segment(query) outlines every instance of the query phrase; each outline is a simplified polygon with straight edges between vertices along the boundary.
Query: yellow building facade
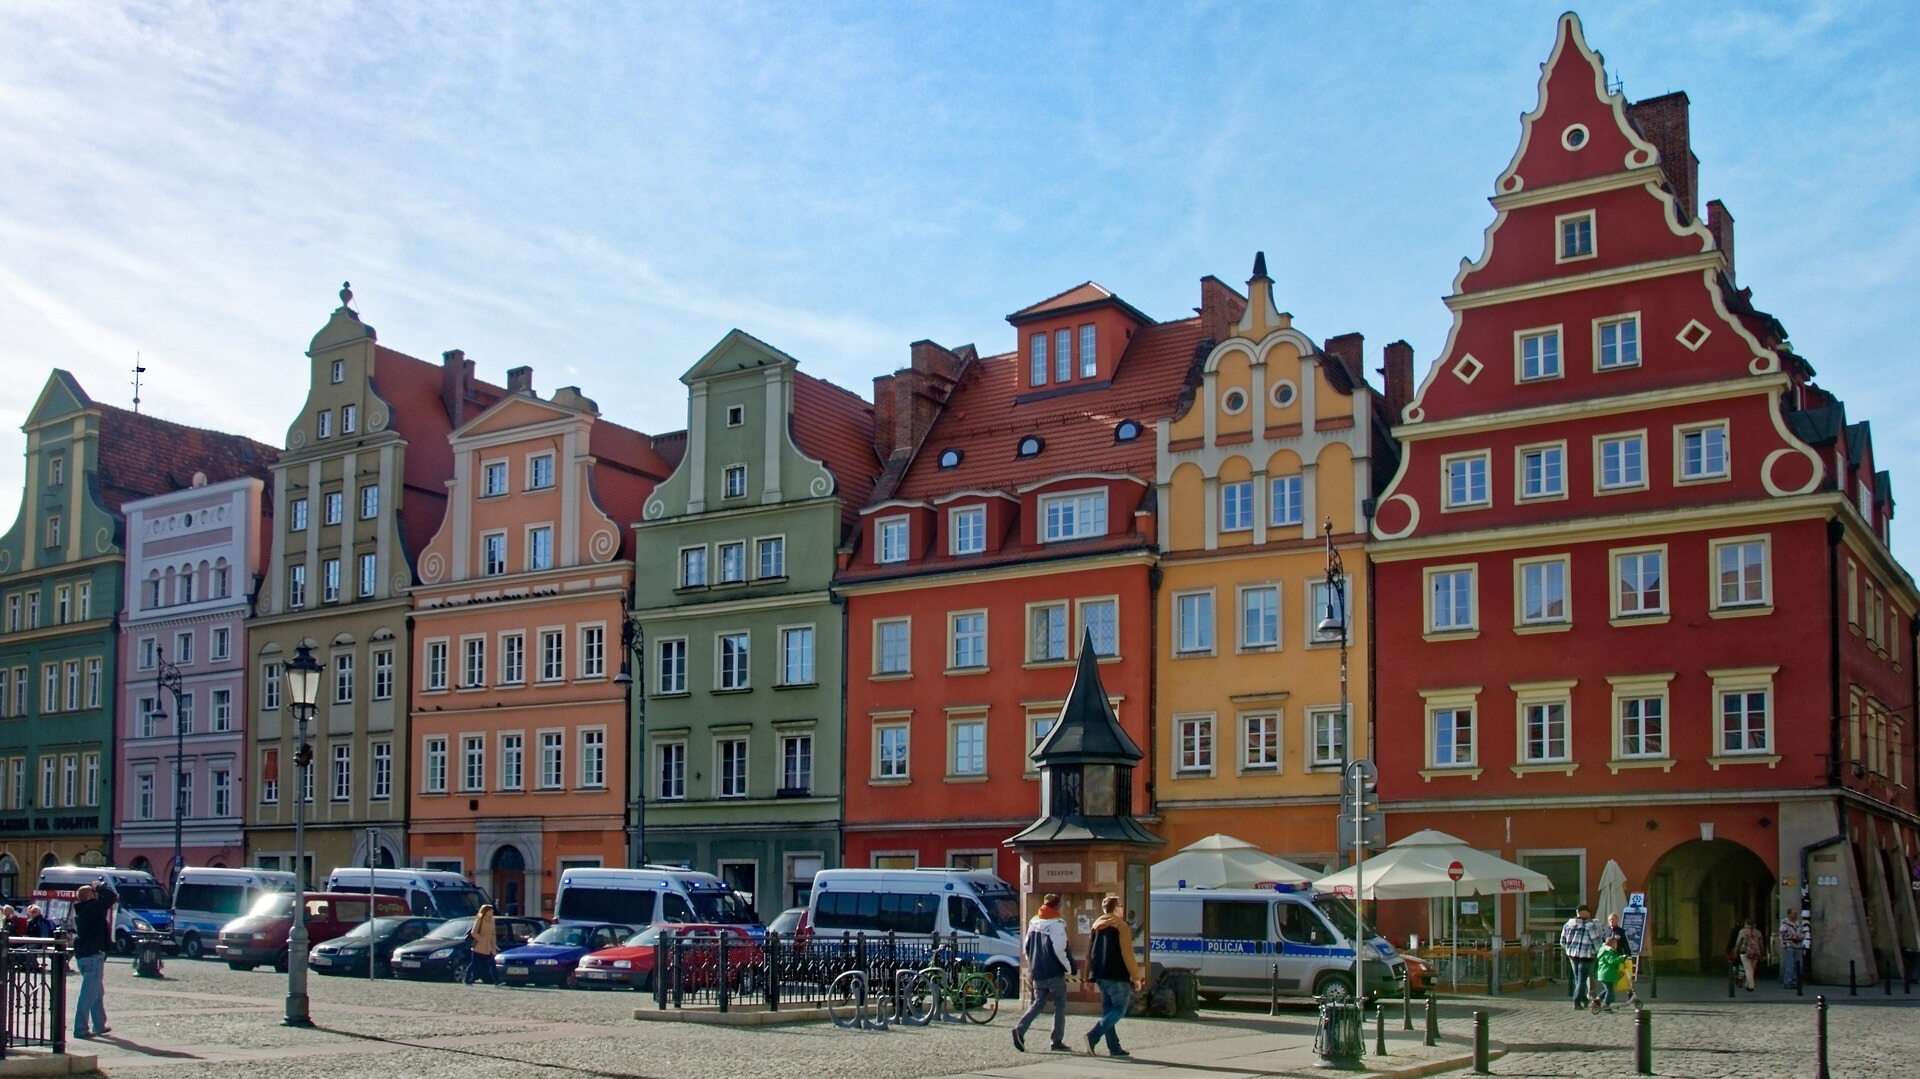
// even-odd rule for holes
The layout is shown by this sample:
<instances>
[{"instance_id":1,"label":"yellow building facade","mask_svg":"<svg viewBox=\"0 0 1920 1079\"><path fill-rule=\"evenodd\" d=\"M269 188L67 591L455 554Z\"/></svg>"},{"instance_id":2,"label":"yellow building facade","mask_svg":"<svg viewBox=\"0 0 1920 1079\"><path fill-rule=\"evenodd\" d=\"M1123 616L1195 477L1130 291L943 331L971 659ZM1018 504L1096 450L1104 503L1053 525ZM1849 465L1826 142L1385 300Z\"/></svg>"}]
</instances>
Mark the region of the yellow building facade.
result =
<instances>
[{"instance_id":1,"label":"yellow building facade","mask_svg":"<svg viewBox=\"0 0 1920 1079\"><path fill-rule=\"evenodd\" d=\"M1358 334L1317 345L1276 308L1262 257L1256 261L1244 313L1207 355L1201 381L1183 412L1160 429L1157 475L1162 578L1158 601L1154 806L1171 850L1221 831L1308 866L1337 864L1335 822L1343 764L1371 752L1367 686L1368 604L1364 541L1374 468L1393 465L1377 396L1364 382ZM1329 615L1329 547L1342 562L1347 619L1344 713L1340 634L1321 630Z\"/></svg>"}]
</instances>

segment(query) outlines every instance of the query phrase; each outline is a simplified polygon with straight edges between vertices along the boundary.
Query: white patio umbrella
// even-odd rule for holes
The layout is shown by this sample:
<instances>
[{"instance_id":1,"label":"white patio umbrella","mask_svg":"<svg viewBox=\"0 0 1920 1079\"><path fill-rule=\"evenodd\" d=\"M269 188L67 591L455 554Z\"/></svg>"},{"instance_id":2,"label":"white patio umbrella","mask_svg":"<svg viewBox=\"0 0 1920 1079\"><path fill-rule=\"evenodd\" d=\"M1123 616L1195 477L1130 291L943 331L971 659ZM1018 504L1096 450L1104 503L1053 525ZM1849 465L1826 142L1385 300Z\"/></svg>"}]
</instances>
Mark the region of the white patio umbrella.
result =
<instances>
[{"instance_id":1,"label":"white patio umbrella","mask_svg":"<svg viewBox=\"0 0 1920 1079\"><path fill-rule=\"evenodd\" d=\"M1272 883L1308 884L1315 877L1314 872L1286 860L1261 852L1253 843L1223 834L1216 834L1191 844L1151 867L1151 881L1154 888L1200 888L1255 887Z\"/></svg>"},{"instance_id":2,"label":"white patio umbrella","mask_svg":"<svg viewBox=\"0 0 1920 1079\"><path fill-rule=\"evenodd\" d=\"M1364 861L1358 875L1363 899L1398 899L1547 891L1553 887L1546 875L1476 849L1457 837L1435 830L1423 830L1394 843ZM1352 898L1356 893L1355 866L1315 880L1316 888ZM1463 873L1457 885L1448 872L1453 862L1460 862Z\"/></svg>"},{"instance_id":3,"label":"white patio umbrella","mask_svg":"<svg viewBox=\"0 0 1920 1079\"><path fill-rule=\"evenodd\" d=\"M1598 922L1604 926L1610 915L1624 914L1626 903L1626 877L1623 870L1615 860L1609 859L1603 869L1597 884L1595 911Z\"/></svg>"}]
</instances>

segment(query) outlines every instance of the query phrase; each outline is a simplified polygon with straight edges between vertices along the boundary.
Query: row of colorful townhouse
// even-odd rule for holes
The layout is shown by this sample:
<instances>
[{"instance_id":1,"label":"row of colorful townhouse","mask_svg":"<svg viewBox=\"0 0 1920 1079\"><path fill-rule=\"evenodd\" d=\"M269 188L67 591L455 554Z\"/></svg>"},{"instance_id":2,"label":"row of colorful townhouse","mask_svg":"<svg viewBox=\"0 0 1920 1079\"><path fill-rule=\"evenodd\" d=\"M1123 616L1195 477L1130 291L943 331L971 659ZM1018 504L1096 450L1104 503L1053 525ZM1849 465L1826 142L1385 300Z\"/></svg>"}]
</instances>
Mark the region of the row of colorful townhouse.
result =
<instances>
[{"instance_id":1,"label":"row of colorful townhouse","mask_svg":"<svg viewBox=\"0 0 1920 1079\"><path fill-rule=\"evenodd\" d=\"M512 909L545 910L566 867L680 861L721 873L769 912L803 899L816 869L837 865L970 865L1019 876L1005 842L1038 812L1030 751L1060 710L1081 641L1091 642L1120 723L1150 754L1130 801L1173 846L1227 831L1308 865L1340 864L1333 814L1347 761L1377 760L1390 838L1436 827L1547 874L1552 893L1478 900L1462 922L1466 936L1548 931L1594 893L1609 861L1651 902L1660 956L1711 966L1740 919L1810 907L1819 972L1898 973L1920 947L1915 635L1920 594L1888 549L1894 499L1869 438L1735 279L1732 218L1718 201L1700 211L1685 94L1627 103L1570 15L1563 18L1517 152L1497 181L1484 252L1453 281L1453 333L1417 388L1409 347L1385 348L1380 392L1369 386L1360 335L1309 338L1277 304L1263 256L1242 292L1208 276L1193 316L1161 322L1090 282L1012 314L1013 348L996 354L924 341L865 398L799 372L793 357L735 330L686 371L687 429L653 437L612 423L575 387L540 396L526 367L491 385L458 350L431 364L380 346L348 293L309 346L310 390L280 450L99 404L57 370L29 417L22 513L0 546L0 894L49 861L217 864L293 867L295 800L304 800L310 870L369 860L465 871ZM303 645L327 669L304 774L281 668ZM1446 911L1387 903L1383 926L1428 935Z\"/></svg>"}]
</instances>

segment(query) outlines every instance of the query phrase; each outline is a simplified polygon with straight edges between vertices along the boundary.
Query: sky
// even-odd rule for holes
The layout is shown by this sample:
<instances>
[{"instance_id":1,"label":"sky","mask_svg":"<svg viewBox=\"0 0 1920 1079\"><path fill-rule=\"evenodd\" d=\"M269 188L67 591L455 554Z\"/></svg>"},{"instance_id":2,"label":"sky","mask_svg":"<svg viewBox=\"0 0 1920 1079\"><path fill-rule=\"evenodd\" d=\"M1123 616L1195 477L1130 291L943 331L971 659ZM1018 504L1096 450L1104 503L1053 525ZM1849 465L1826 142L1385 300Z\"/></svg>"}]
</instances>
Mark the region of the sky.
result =
<instances>
[{"instance_id":1,"label":"sky","mask_svg":"<svg viewBox=\"0 0 1920 1079\"><path fill-rule=\"evenodd\" d=\"M1410 341L1419 377L1442 348L1451 319L1442 302L1462 258L1479 257L1494 180L1513 153L1563 6L1537 3L735 3L91 2L0 0L0 522L18 514L26 416L52 367L68 369L95 400L130 407L135 360L144 365L141 411L280 445L305 393L305 349L351 280L357 309L387 346L429 360L461 347L489 382L527 364L541 393L576 384L613 421L651 433L685 426L684 371L736 326L796 356L804 370L871 397L871 379L906 364L912 340L1011 350L1010 312L1092 278L1159 320L1189 315L1206 274L1240 287L1264 249L1280 303L1313 338L1364 332L1370 369L1388 341ZM1906 363L1920 309L1920 8L1899 4L1749 2L1595 3L1580 10L1588 38L1631 100L1686 90L1704 201L1719 197L1737 220L1738 275L1873 436L1898 498L1920 479L1920 364ZM1896 555L1920 567L1920 508L1894 526Z\"/></svg>"}]
</instances>

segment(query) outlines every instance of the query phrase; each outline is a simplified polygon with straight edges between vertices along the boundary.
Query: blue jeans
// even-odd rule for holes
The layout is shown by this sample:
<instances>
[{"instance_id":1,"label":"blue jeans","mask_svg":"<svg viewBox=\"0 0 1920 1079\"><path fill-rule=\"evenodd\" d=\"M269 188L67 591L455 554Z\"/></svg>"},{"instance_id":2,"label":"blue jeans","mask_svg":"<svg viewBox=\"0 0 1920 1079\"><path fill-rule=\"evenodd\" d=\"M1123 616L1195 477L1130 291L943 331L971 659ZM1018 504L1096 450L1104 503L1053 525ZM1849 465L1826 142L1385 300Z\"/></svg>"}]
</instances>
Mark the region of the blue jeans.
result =
<instances>
[{"instance_id":1,"label":"blue jeans","mask_svg":"<svg viewBox=\"0 0 1920 1079\"><path fill-rule=\"evenodd\" d=\"M1102 1011L1100 1019L1087 1035L1090 1044L1103 1035L1110 1054L1122 1051L1116 1033L1117 1024L1126 1015L1133 995L1131 982L1123 980L1096 980L1100 992Z\"/></svg>"},{"instance_id":2,"label":"blue jeans","mask_svg":"<svg viewBox=\"0 0 1920 1079\"><path fill-rule=\"evenodd\" d=\"M1055 978L1031 979L1034 999L1017 1022L1016 1029L1023 1036L1040 1012L1051 1002L1053 1010L1053 1019L1051 1045L1064 1045L1066 1005L1066 981L1064 975Z\"/></svg>"},{"instance_id":3,"label":"blue jeans","mask_svg":"<svg viewBox=\"0 0 1920 1079\"><path fill-rule=\"evenodd\" d=\"M73 1037L84 1038L107 1029L107 1019L104 1007L103 969L106 956L102 953L76 959L81 975L81 981L72 1030Z\"/></svg>"},{"instance_id":4,"label":"blue jeans","mask_svg":"<svg viewBox=\"0 0 1920 1079\"><path fill-rule=\"evenodd\" d=\"M1592 990L1592 981L1593 957L1567 957L1571 969L1570 982L1571 995L1576 1007L1583 1006L1587 1001Z\"/></svg>"},{"instance_id":5,"label":"blue jeans","mask_svg":"<svg viewBox=\"0 0 1920 1079\"><path fill-rule=\"evenodd\" d=\"M470 984L483 979L489 984L498 985L498 976L494 956L490 954L483 954L476 951L470 954L462 979L463 983Z\"/></svg>"},{"instance_id":6,"label":"blue jeans","mask_svg":"<svg viewBox=\"0 0 1920 1079\"><path fill-rule=\"evenodd\" d=\"M1782 966L1781 973L1783 986L1787 988L1797 988L1803 976L1802 967L1803 950L1796 945L1788 945L1780 949Z\"/></svg>"}]
</instances>

